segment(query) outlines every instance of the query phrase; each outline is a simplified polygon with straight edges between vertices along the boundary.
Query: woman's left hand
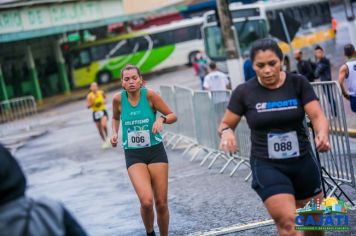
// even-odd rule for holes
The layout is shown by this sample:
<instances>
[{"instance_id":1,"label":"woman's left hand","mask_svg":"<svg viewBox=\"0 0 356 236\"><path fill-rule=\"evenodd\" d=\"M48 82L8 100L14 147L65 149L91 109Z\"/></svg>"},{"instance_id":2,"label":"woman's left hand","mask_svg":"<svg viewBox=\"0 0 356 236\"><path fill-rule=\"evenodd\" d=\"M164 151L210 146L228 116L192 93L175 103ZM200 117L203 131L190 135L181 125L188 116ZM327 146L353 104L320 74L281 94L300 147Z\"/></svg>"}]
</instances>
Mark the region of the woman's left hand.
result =
<instances>
[{"instance_id":1,"label":"woman's left hand","mask_svg":"<svg viewBox=\"0 0 356 236\"><path fill-rule=\"evenodd\" d=\"M327 135L323 133L318 133L315 138L316 149L320 152L326 152L330 150L330 145L328 135Z\"/></svg>"},{"instance_id":2,"label":"woman's left hand","mask_svg":"<svg viewBox=\"0 0 356 236\"><path fill-rule=\"evenodd\" d=\"M160 133L163 129L163 120L160 116L154 123L152 129L152 133Z\"/></svg>"}]
</instances>

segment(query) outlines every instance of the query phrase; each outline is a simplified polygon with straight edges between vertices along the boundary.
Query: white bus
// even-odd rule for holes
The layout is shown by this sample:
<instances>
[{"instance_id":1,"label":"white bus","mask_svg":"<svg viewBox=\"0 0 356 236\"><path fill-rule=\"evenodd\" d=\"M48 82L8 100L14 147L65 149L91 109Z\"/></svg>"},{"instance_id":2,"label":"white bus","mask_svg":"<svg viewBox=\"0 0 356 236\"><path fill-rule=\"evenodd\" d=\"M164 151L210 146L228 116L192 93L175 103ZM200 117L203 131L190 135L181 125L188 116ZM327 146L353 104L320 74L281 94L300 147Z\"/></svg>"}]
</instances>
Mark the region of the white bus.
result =
<instances>
[{"instance_id":1,"label":"white bus","mask_svg":"<svg viewBox=\"0 0 356 236\"><path fill-rule=\"evenodd\" d=\"M271 37L270 32L278 27L275 23L280 16L279 12L283 13L284 19L291 18L300 23L300 27L291 43L293 49L302 49L307 57L311 57L313 52L313 46L319 44L327 50L332 47L335 34L331 26L331 14L328 0L316 0L312 1L306 0L296 0L294 1L284 0L276 1L260 2L245 5L237 3L230 4L229 7L233 24L238 40L239 48L241 55L248 55L251 43L260 38ZM217 25L216 15L214 11L210 11L204 14L203 35L206 53L210 59L219 62L226 60L223 39L220 29ZM279 40L279 44L285 54L284 62L287 70L295 70L294 58L291 56L288 44ZM283 29L279 29L284 33Z\"/></svg>"},{"instance_id":2,"label":"white bus","mask_svg":"<svg viewBox=\"0 0 356 236\"><path fill-rule=\"evenodd\" d=\"M127 64L133 64L139 67L143 73L161 70L167 68L187 64L191 64L196 52L204 48L200 29L203 22L203 18L193 18L179 21L164 25L151 27L143 30L132 32L114 37L110 37L93 42L86 43L70 48L65 57L69 58L72 71L74 87L81 87L86 86L95 81L101 84L120 77L120 70Z\"/></svg>"}]
</instances>

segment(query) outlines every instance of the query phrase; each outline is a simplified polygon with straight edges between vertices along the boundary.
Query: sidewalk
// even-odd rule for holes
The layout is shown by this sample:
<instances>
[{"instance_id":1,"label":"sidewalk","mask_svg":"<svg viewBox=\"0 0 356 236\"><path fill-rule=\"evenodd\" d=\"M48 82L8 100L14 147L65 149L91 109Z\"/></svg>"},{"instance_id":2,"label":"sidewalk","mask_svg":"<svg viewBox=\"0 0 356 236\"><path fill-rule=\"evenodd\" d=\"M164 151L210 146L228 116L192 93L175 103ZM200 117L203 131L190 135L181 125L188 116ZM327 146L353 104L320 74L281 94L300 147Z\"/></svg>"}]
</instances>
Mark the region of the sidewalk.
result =
<instances>
[{"instance_id":1,"label":"sidewalk","mask_svg":"<svg viewBox=\"0 0 356 236\"><path fill-rule=\"evenodd\" d=\"M89 87L87 88L83 88L74 90L69 94L61 94L53 96L46 98L43 99L42 103L37 103L37 108L38 112L43 112L49 110L58 106L66 104L71 102L80 100L85 99L89 91ZM106 93L110 91L117 90L122 87L121 86L121 82L119 81L112 81L111 83L107 84L99 85L99 88L105 92L107 92Z\"/></svg>"},{"instance_id":2,"label":"sidewalk","mask_svg":"<svg viewBox=\"0 0 356 236\"><path fill-rule=\"evenodd\" d=\"M44 98L41 104L37 103L38 112L43 112L61 105L71 102L80 100L85 99L89 91L89 84L86 88L82 88L73 90L70 94L60 94L46 98ZM164 69L161 71L155 72L151 72L144 75L144 81L148 81L154 77L161 76L168 73L181 70L185 70L188 68L185 66L177 66L172 68ZM111 91L118 90L121 88L121 80L114 80L106 84L99 85L100 89L107 93Z\"/></svg>"}]
</instances>

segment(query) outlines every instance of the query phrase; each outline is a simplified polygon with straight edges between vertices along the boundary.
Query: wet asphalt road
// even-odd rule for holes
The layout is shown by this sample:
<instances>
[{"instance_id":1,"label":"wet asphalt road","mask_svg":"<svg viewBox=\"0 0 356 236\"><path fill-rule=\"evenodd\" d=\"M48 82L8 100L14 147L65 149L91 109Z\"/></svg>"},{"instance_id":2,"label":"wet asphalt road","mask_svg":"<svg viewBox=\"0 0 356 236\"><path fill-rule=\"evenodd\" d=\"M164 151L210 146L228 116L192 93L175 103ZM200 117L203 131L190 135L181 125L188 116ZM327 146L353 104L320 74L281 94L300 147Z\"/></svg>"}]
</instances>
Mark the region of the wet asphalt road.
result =
<instances>
[{"instance_id":1,"label":"wet asphalt road","mask_svg":"<svg viewBox=\"0 0 356 236\"><path fill-rule=\"evenodd\" d=\"M28 140L22 148L18 149L15 153L27 175L28 181L28 194L32 196L48 196L62 201L79 220L90 235L99 236L126 235L145 235L139 212L139 202L129 181L127 174L122 150L118 148L103 150L95 127L91 119L91 112L85 109L85 101L79 101L39 114L44 127L48 132L41 136ZM181 156L182 149L172 150L168 148L170 167L169 185L170 235L187 235L199 232L206 232L217 227L228 227L238 224L246 224L269 219L267 212L256 194L250 187L250 181L245 182L244 179L249 170L244 166L232 177L227 176L233 166L232 164L222 175L218 172L225 162L221 159L209 170L206 165L198 166L202 156L190 163L190 156ZM176 71L148 79L148 87L155 89L161 84L181 84L195 89L199 88L199 80L192 75L191 69L182 69ZM336 69L342 62L342 46L347 40L347 32L345 26L339 30L335 51L327 54L333 54L333 74L335 79ZM227 235L276 235L275 225L240 232ZM354 227L350 233L330 234L326 235L356 235L356 211L350 211L350 224ZM353 154L353 166L356 167L356 140L352 139L351 150ZM353 123L356 119L355 114L351 114L345 105L348 121ZM352 199L356 200L356 190L347 189ZM109 94L110 101L115 92Z\"/></svg>"}]
</instances>

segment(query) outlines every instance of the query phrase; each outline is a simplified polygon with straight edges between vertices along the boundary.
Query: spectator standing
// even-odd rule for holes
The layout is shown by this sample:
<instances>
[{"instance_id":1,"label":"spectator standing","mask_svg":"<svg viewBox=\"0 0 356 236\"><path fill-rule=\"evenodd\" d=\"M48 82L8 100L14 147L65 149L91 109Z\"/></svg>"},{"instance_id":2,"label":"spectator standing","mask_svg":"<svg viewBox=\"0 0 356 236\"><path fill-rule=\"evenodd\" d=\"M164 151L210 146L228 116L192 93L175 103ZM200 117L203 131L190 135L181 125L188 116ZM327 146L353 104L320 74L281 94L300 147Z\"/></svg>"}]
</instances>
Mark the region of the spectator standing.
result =
<instances>
[{"instance_id":1,"label":"spectator standing","mask_svg":"<svg viewBox=\"0 0 356 236\"><path fill-rule=\"evenodd\" d=\"M297 62L297 69L298 73L304 76L308 79L309 82L314 82L315 78L314 76L313 65L311 61L309 60L304 60L303 58L303 54L301 50L296 50L294 55Z\"/></svg>"},{"instance_id":2,"label":"spectator standing","mask_svg":"<svg viewBox=\"0 0 356 236\"><path fill-rule=\"evenodd\" d=\"M350 101L351 109L354 112L356 112L356 52L354 46L351 44L347 44L344 48L344 54L347 58L347 62L340 67L338 79L344 97ZM347 88L345 88L345 81L346 83Z\"/></svg>"}]
</instances>

